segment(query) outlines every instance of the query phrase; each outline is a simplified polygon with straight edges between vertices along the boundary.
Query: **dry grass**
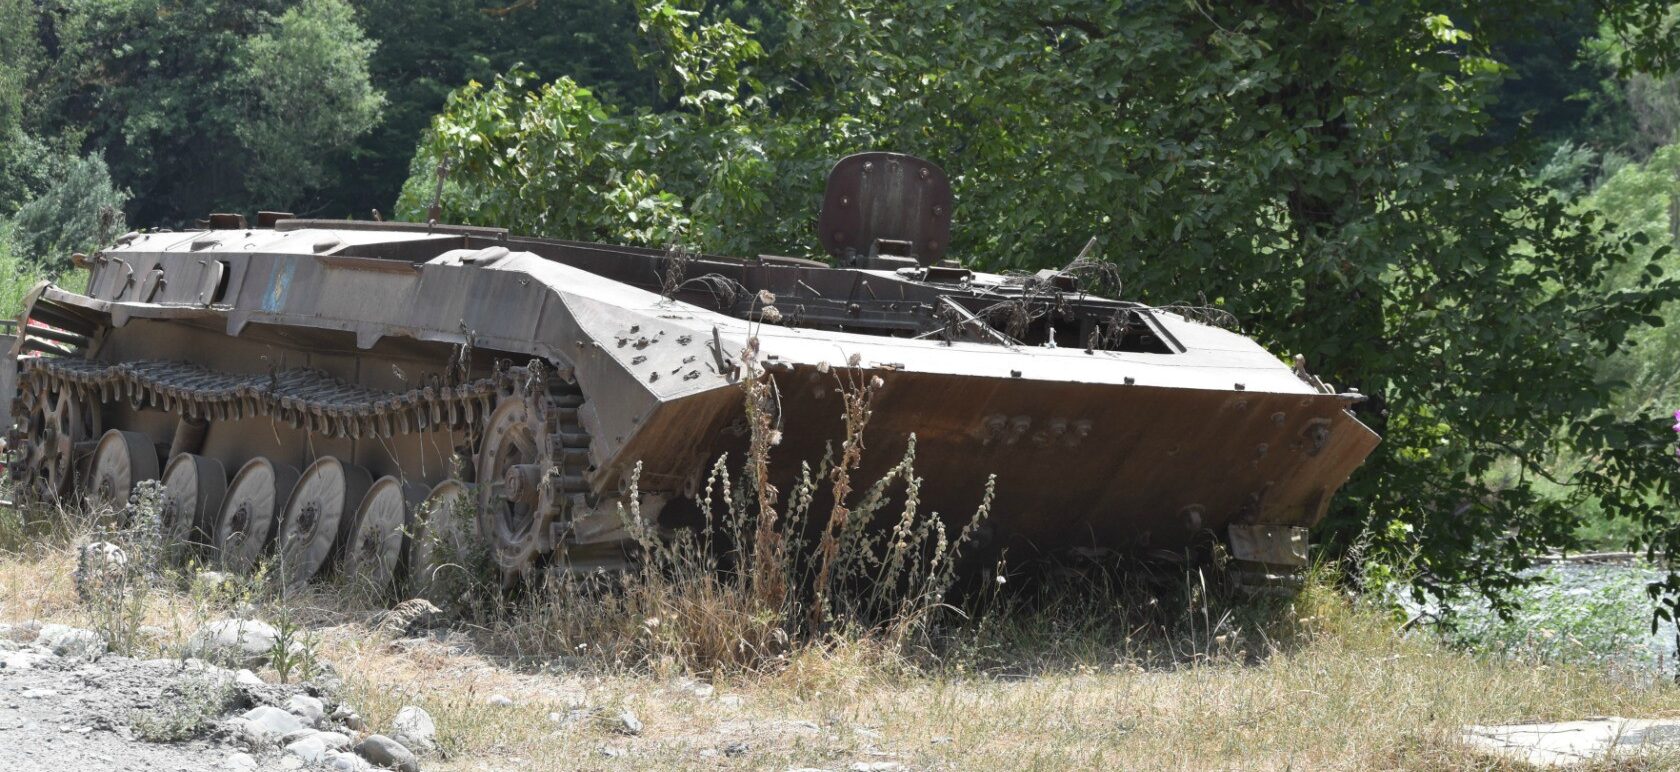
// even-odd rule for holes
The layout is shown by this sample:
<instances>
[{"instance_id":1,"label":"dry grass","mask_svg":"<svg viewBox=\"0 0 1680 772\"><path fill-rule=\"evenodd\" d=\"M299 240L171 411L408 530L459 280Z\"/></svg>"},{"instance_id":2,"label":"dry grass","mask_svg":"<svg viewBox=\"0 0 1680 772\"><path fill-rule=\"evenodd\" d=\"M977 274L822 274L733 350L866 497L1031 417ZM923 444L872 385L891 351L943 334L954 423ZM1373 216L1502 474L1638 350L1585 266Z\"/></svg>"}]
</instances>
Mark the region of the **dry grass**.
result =
<instances>
[{"instance_id":1,"label":"dry grass","mask_svg":"<svg viewBox=\"0 0 1680 772\"><path fill-rule=\"evenodd\" d=\"M1668 684L1637 686L1604 670L1528 664L1449 651L1428 639L1402 637L1387 618L1316 584L1272 627L1270 650L1257 654L1207 639L1200 654L1166 634L1143 631L1120 645L1086 628L1087 642L1065 642L1054 654L1019 649L1014 670L997 667L1011 652L1063 624L1073 607L1054 612L1058 618L998 622L1009 631L968 634L992 642L983 658L948 652L937 664L912 666L869 640L841 639L796 650L776 673L734 675L703 683L676 668L582 666L556 660L518 670L484 653L470 628L400 642L375 632L360 613L337 608L326 590L258 609L260 616L288 615L311 627L317 653L345 677L348 699L380 730L406 703L424 706L438 721L445 755L429 769L782 768L804 766L838 768L893 760L915 769L1169 768L1174 769L1510 769L1469 753L1455 738L1461 725L1574 719L1604 715L1680 717L1680 690ZM90 623L70 580L75 558L62 547L0 557L0 619ZM240 602L163 589L149 596L144 621L169 631L154 648L170 652L199 624ZM619 734L616 715L629 708L646 724L639 737ZM493 693L513 697L512 708L487 703ZM1650 759L1638 768L1667 768L1669 759ZM1206 632L1230 637L1234 623ZM1180 652L1162 657L1153 647Z\"/></svg>"},{"instance_id":2,"label":"dry grass","mask_svg":"<svg viewBox=\"0 0 1680 772\"><path fill-rule=\"evenodd\" d=\"M344 679L345 697L380 732L404 705L420 705L436 718L443 750L428 769L861 768L896 762L912 769L1507 769L1466 749L1457 738L1463 725L1568 720L1591 716L1680 717L1680 687L1636 684L1607 670L1490 658L1449 650L1429 637L1402 635L1385 615L1315 580L1293 604L1240 603L1195 571L1153 587L1085 566L1078 581L1047 582L1028 592L1019 581L967 598L962 620L947 605L954 551L964 538L916 507L913 453L883 482L853 486L872 384L836 380L849 409L839 449L788 492L769 487L768 458L779 432L770 381L745 378L753 451L736 474L721 468L704 497L719 506L702 537L661 541L630 512L646 553L642 566L604 588L558 581L510 606L480 591L448 630L401 641L378 629L366 594L327 582L290 595L254 580L206 593L188 569L163 569L117 620L76 599L74 544L86 536L86 519L58 511L34 521L0 509L0 621L59 621L102 629L118 623L136 655L171 654L209 619L238 613L261 617L287 629ZM646 726L625 734L619 715L628 709ZM844 507L813 507L823 489ZM131 634L143 624L162 628L150 638ZM1640 761L1651 768L1677 766L1665 758ZM511 708L489 703L497 694L513 698Z\"/></svg>"}]
</instances>

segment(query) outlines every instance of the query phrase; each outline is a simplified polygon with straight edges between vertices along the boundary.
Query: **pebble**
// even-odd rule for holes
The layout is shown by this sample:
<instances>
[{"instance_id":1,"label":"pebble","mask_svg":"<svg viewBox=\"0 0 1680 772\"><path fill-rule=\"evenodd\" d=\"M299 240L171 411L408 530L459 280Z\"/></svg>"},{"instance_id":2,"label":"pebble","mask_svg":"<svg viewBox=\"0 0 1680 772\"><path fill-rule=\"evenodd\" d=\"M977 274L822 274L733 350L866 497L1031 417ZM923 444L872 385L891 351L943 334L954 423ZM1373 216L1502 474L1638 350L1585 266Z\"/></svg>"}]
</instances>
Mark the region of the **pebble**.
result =
<instances>
[{"instance_id":1,"label":"pebble","mask_svg":"<svg viewBox=\"0 0 1680 772\"><path fill-rule=\"evenodd\" d=\"M371 734L356 746L356 752L366 760L376 765L396 768L405 772L418 772L419 766L417 759L410 750L396 741L383 735Z\"/></svg>"},{"instance_id":2,"label":"pebble","mask_svg":"<svg viewBox=\"0 0 1680 772\"><path fill-rule=\"evenodd\" d=\"M721 706L732 708L739 708L742 704L742 698L737 695L730 694L719 697L717 701Z\"/></svg>"},{"instance_id":3,"label":"pebble","mask_svg":"<svg viewBox=\"0 0 1680 772\"><path fill-rule=\"evenodd\" d=\"M496 694L489 697L487 701L489 704L500 707L510 707L514 704L512 699L504 695Z\"/></svg>"},{"instance_id":4,"label":"pebble","mask_svg":"<svg viewBox=\"0 0 1680 772\"><path fill-rule=\"evenodd\" d=\"M327 731L318 733L315 736L321 740L329 751L340 751L349 749L352 743L351 739L348 735L338 732Z\"/></svg>"},{"instance_id":5,"label":"pebble","mask_svg":"<svg viewBox=\"0 0 1680 772\"><path fill-rule=\"evenodd\" d=\"M251 754L243 752L235 752L226 757L223 763L223 769L229 772L241 772L258 770L258 762Z\"/></svg>"},{"instance_id":6,"label":"pebble","mask_svg":"<svg viewBox=\"0 0 1680 772\"><path fill-rule=\"evenodd\" d=\"M239 669L234 676L234 682L238 685L248 687L261 687L266 686L265 682L252 671L248 669Z\"/></svg>"},{"instance_id":7,"label":"pebble","mask_svg":"<svg viewBox=\"0 0 1680 772\"><path fill-rule=\"evenodd\" d=\"M617 729L620 733L634 736L640 735L643 730L643 723L631 709L624 709L618 715L618 719L619 725Z\"/></svg>"},{"instance_id":8,"label":"pebble","mask_svg":"<svg viewBox=\"0 0 1680 772\"><path fill-rule=\"evenodd\" d=\"M419 755L436 751L436 728L432 717L422 708L413 705L401 708L392 722L393 738Z\"/></svg>"},{"instance_id":9,"label":"pebble","mask_svg":"<svg viewBox=\"0 0 1680 772\"><path fill-rule=\"evenodd\" d=\"M853 764L848 768L850 772L897 772L906 768L901 762L882 761L880 762L858 762Z\"/></svg>"}]
</instances>

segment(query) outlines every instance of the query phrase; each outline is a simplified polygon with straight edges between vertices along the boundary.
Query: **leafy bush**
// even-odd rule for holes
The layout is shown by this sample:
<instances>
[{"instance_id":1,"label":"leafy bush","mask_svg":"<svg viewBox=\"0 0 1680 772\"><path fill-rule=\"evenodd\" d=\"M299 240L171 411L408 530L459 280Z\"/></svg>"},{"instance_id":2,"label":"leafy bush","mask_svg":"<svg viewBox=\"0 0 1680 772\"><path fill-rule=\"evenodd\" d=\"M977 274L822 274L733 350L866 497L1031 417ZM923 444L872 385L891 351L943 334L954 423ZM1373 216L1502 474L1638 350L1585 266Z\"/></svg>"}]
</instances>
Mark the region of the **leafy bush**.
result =
<instances>
[{"instance_id":1,"label":"leafy bush","mask_svg":"<svg viewBox=\"0 0 1680 772\"><path fill-rule=\"evenodd\" d=\"M24 259L56 274L70 266L70 254L77 252L91 252L126 229L123 212L127 194L114 186L109 170L102 158L95 153L67 163L62 177L40 196L24 205L13 219L14 237Z\"/></svg>"}]
</instances>

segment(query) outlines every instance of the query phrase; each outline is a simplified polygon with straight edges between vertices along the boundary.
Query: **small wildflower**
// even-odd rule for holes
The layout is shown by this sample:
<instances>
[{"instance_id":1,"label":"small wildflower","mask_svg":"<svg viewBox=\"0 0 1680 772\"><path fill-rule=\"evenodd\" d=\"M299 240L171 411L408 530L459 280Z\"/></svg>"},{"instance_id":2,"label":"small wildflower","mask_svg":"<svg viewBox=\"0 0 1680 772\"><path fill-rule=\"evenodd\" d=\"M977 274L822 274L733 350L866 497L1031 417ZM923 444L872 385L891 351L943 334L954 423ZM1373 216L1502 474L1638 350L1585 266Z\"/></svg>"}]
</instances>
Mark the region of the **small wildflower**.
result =
<instances>
[{"instance_id":1,"label":"small wildflower","mask_svg":"<svg viewBox=\"0 0 1680 772\"><path fill-rule=\"evenodd\" d=\"M817 363L817 369L819 373L826 374L830 372L830 365L825 361Z\"/></svg>"},{"instance_id":2,"label":"small wildflower","mask_svg":"<svg viewBox=\"0 0 1680 772\"><path fill-rule=\"evenodd\" d=\"M855 368L860 366L861 362L861 355L857 353L854 353L849 356L847 361L849 366Z\"/></svg>"},{"instance_id":3,"label":"small wildflower","mask_svg":"<svg viewBox=\"0 0 1680 772\"><path fill-rule=\"evenodd\" d=\"M776 302L776 298L775 294L766 289L764 290L760 290L757 296L759 302L763 305L768 306L773 304Z\"/></svg>"},{"instance_id":4,"label":"small wildflower","mask_svg":"<svg viewBox=\"0 0 1680 772\"><path fill-rule=\"evenodd\" d=\"M1005 576L1000 574L995 577L995 580L998 585L1002 585L1007 583L1007 580Z\"/></svg>"},{"instance_id":5,"label":"small wildflower","mask_svg":"<svg viewBox=\"0 0 1680 772\"><path fill-rule=\"evenodd\" d=\"M645 620L644 623L650 629L659 627L661 623L660 617L650 617Z\"/></svg>"},{"instance_id":6,"label":"small wildflower","mask_svg":"<svg viewBox=\"0 0 1680 772\"><path fill-rule=\"evenodd\" d=\"M870 381L870 387L873 389L881 389L884 385L884 380L879 376L873 376Z\"/></svg>"},{"instance_id":7,"label":"small wildflower","mask_svg":"<svg viewBox=\"0 0 1680 772\"><path fill-rule=\"evenodd\" d=\"M769 435L768 441L771 446L778 446L782 440L782 432L779 430L772 430Z\"/></svg>"},{"instance_id":8,"label":"small wildflower","mask_svg":"<svg viewBox=\"0 0 1680 772\"><path fill-rule=\"evenodd\" d=\"M778 308L774 306L765 306L761 312L761 319L771 323L778 323L782 320L782 315Z\"/></svg>"}]
</instances>

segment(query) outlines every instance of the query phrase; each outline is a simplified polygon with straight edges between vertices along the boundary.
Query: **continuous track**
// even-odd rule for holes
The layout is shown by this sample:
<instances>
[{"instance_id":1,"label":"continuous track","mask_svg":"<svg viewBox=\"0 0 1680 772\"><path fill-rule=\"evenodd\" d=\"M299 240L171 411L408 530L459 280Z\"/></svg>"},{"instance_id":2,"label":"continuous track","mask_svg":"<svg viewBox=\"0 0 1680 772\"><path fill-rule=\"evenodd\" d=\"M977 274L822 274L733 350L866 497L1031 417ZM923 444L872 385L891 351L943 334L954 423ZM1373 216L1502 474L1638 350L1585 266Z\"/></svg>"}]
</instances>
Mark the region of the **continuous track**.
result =
<instances>
[{"instance_id":1,"label":"continuous track","mask_svg":"<svg viewBox=\"0 0 1680 772\"><path fill-rule=\"evenodd\" d=\"M201 545L261 543L266 551L289 555L288 540L307 538L326 547L309 549L308 575L336 561L351 571L371 566L381 584L392 584L393 564L410 571L433 567L432 549L417 550L407 535L451 530L415 521L436 510L461 511L463 502L439 502L423 496L426 489L468 492L476 541L485 544L508 586L530 576L571 545L572 513L599 515L590 487L590 438L578 417L585 399L566 372L535 359L525 366L500 365L489 375L453 385L435 382L399 393L368 388L310 368L251 374L221 372L188 362L151 360L111 364L75 357L40 356L22 359L13 415L24 417L9 433L10 471L27 497L48 501L74 494L109 503L126 499L129 486L164 469L192 471L178 501L165 502L171 534L191 533ZM371 488L380 499L364 503L368 475L339 458L344 469L325 482L311 477L319 462L303 473L260 457L246 464L263 463L262 484L276 489L252 490L235 471L196 455L190 442L168 452L128 426L104 431L103 406L124 401L135 411L156 410L177 416L183 431L207 432L217 422L266 418L288 428L322 438L391 438L412 433L453 432L474 451L471 461L445 480L382 480ZM598 565L603 543L594 539L583 551ZM326 506L288 499L343 495ZM378 524L360 522L372 510ZM405 536L371 532L396 528ZM356 549L367 553L337 561ZM391 509L406 509L400 520ZM363 481L346 486L341 478Z\"/></svg>"}]
</instances>

